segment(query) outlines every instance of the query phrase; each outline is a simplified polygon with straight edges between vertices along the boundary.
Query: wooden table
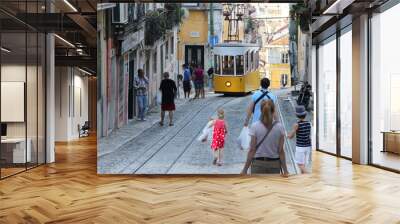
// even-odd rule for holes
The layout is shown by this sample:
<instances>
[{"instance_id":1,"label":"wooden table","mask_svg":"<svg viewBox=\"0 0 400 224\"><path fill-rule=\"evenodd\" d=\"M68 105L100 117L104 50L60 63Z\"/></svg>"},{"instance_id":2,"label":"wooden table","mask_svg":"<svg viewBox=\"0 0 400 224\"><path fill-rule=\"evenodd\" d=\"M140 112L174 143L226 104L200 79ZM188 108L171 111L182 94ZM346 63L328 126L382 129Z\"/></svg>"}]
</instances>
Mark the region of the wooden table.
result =
<instances>
[{"instance_id":1,"label":"wooden table","mask_svg":"<svg viewBox=\"0 0 400 224\"><path fill-rule=\"evenodd\" d=\"M383 135L383 151L381 152L390 152L398 154L400 154L400 131L384 131L380 133L384 134Z\"/></svg>"}]
</instances>

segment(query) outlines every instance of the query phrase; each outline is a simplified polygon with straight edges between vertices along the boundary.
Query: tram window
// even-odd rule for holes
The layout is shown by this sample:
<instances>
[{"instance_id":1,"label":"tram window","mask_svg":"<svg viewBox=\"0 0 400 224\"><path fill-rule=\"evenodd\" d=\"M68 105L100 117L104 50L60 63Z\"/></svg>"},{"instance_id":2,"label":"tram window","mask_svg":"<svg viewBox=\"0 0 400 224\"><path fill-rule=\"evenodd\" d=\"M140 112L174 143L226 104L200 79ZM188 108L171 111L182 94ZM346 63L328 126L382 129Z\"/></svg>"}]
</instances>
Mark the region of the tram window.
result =
<instances>
[{"instance_id":1,"label":"tram window","mask_svg":"<svg viewBox=\"0 0 400 224\"><path fill-rule=\"evenodd\" d=\"M254 68L254 52L251 52L250 67L251 72Z\"/></svg>"},{"instance_id":2,"label":"tram window","mask_svg":"<svg viewBox=\"0 0 400 224\"><path fill-rule=\"evenodd\" d=\"M214 55L214 70L216 74L221 74L220 67L221 69L220 64L220 56L218 55Z\"/></svg>"},{"instance_id":3,"label":"tram window","mask_svg":"<svg viewBox=\"0 0 400 224\"><path fill-rule=\"evenodd\" d=\"M223 75L233 75L234 73L234 56L224 56L223 65L223 72L222 70Z\"/></svg>"},{"instance_id":4,"label":"tram window","mask_svg":"<svg viewBox=\"0 0 400 224\"><path fill-rule=\"evenodd\" d=\"M236 75L243 75L244 73L244 56L242 55L237 55L239 56L235 56L236 60Z\"/></svg>"},{"instance_id":5,"label":"tram window","mask_svg":"<svg viewBox=\"0 0 400 224\"><path fill-rule=\"evenodd\" d=\"M245 56L246 64L246 70L245 68L246 72L249 71L249 57L248 59L249 56L247 51Z\"/></svg>"}]
</instances>

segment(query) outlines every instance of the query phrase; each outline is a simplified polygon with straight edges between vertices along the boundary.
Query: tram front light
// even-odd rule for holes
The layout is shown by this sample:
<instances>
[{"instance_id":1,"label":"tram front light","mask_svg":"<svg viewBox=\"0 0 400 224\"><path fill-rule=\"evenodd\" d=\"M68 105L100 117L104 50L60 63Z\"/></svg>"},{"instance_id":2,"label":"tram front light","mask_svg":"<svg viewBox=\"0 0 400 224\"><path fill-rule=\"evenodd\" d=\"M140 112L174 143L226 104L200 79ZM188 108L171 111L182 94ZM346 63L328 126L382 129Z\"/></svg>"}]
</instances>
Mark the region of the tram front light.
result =
<instances>
[{"instance_id":1,"label":"tram front light","mask_svg":"<svg viewBox=\"0 0 400 224\"><path fill-rule=\"evenodd\" d=\"M228 82L225 82L226 87L230 87L232 85L230 81L226 81Z\"/></svg>"}]
</instances>

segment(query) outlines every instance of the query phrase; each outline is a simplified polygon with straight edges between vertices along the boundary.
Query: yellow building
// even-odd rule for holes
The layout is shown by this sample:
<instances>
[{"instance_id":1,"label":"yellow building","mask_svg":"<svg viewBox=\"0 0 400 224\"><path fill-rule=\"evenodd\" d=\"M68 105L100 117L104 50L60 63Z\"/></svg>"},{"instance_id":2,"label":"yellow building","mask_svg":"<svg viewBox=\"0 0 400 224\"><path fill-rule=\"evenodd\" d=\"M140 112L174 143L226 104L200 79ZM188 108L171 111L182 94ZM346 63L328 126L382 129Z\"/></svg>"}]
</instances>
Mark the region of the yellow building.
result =
<instances>
[{"instance_id":1,"label":"yellow building","mask_svg":"<svg viewBox=\"0 0 400 224\"><path fill-rule=\"evenodd\" d=\"M278 31L276 38L272 41L266 46L267 62L266 68L267 72L266 72L269 77L271 81L271 89L278 89L291 86L291 77L288 48L289 38L287 28L287 26L283 26L281 30Z\"/></svg>"},{"instance_id":2,"label":"yellow building","mask_svg":"<svg viewBox=\"0 0 400 224\"><path fill-rule=\"evenodd\" d=\"M282 82L282 81L286 81L286 87L290 86L291 85L290 78L291 78L290 73L290 64L286 63L282 63L278 64L270 64L269 67L269 71L271 82L270 88L273 89L279 89L283 87Z\"/></svg>"},{"instance_id":3,"label":"yellow building","mask_svg":"<svg viewBox=\"0 0 400 224\"><path fill-rule=\"evenodd\" d=\"M187 18L183 19L178 36L179 37L178 46L178 58L180 65L185 64L195 64L200 65L204 68L208 66L206 62L206 57L209 52L207 48L208 44L208 11L206 7L197 5L192 3L181 4L187 9L188 13Z\"/></svg>"}]
</instances>

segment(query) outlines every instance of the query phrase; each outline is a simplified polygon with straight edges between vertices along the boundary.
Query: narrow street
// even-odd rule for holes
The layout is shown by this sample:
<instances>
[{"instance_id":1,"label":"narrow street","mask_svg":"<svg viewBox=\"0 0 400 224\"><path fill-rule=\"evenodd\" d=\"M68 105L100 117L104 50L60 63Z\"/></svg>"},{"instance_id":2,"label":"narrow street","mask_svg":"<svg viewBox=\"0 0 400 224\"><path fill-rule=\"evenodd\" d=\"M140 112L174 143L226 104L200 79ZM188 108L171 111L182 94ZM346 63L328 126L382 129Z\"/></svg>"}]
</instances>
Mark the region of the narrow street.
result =
<instances>
[{"instance_id":1,"label":"narrow street","mask_svg":"<svg viewBox=\"0 0 400 224\"><path fill-rule=\"evenodd\" d=\"M246 109L251 96L237 97L229 97L220 95L210 94L204 99L193 101L182 100L183 102L177 109L175 116L175 124L173 127L165 126L161 127L155 122L150 126L121 146L113 150L108 149L100 143L98 163L98 173L107 174L239 174L246 160L247 152L240 149L236 142L243 125ZM213 154L210 145L210 139L205 144L196 140L196 139L208 121L208 118L216 115L215 111L220 107L224 108L225 112L226 120L228 124L228 134L226 139L224 157L224 164L220 167L212 165ZM290 172L294 174L293 161L293 153L289 152L287 160ZM107 147L113 144L112 139L108 139ZM140 125L140 122L132 126L132 131L135 125ZM158 114L153 115L157 118ZM115 141L115 145L119 144Z\"/></svg>"},{"instance_id":2,"label":"narrow street","mask_svg":"<svg viewBox=\"0 0 400 224\"><path fill-rule=\"evenodd\" d=\"M102 44L104 52L120 49L119 57L104 58L102 63L111 65L110 78L103 77L100 81L104 87L109 86L117 91L103 91L99 101L98 119L102 121L98 134L98 173L103 174L239 174L243 168L248 152L240 149L237 139L242 129L251 95L239 97L216 95L213 91L221 93L240 93L260 88L260 78L268 77L270 82L268 86L278 97L277 111L287 132L295 120L293 99L287 101L292 85L292 69L289 60L289 43L291 39L289 31L289 5L269 5L245 3L233 4L184 3L180 4L168 3L150 8L141 4L131 4L121 5L129 12L136 11L137 18L143 16L145 20L136 20L134 14L127 19L127 24L136 24L143 29L135 30L122 30L114 42L111 50L106 43ZM140 79L138 68L148 80L147 92L149 105L157 105L156 100L163 74L167 72L172 80L179 84L179 79L195 83L213 81L213 88L204 99L189 101L181 98L175 101L177 108L174 115L174 126L159 126L160 106L152 107L143 123L132 119L139 116L137 108L139 104L135 100L136 89L134 84ZM223 158L223 166L212 166L213 154L211 147L211 135L206 143L196 140L211 116L216 116L216 110L220 107L224 108L228 129ZM287 161L289 172L293 174L298 173L297 167L294 163L294 142L286 140ZM168 26L159 26L160 21L168 21ZM119 76L118 70L126 72L125 76ZM107 24L103 20L104 30L107 30ZM161 7L166 13L158 13ZM143 14L153 9L154 13ZM121 61L122 68L116 70ZM153 32L158 29L164 32ZM105 32L102 37L108 37ZM246 20L241 19L245 14ZM121 29L116 25L115 30ZM211 88L209 83L204 85ZM145 51L142 46L147 46ZM127 85L121 84L128 81Z\"/></svg>"}]
</instances>

